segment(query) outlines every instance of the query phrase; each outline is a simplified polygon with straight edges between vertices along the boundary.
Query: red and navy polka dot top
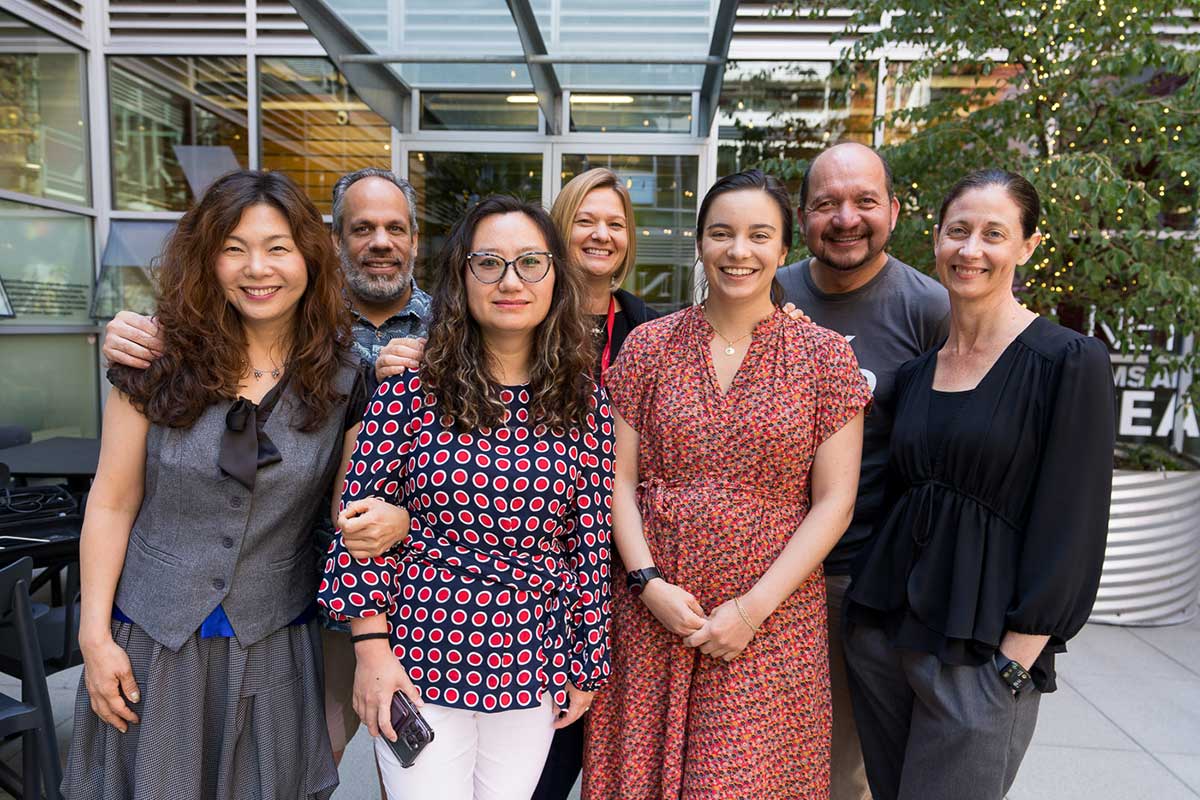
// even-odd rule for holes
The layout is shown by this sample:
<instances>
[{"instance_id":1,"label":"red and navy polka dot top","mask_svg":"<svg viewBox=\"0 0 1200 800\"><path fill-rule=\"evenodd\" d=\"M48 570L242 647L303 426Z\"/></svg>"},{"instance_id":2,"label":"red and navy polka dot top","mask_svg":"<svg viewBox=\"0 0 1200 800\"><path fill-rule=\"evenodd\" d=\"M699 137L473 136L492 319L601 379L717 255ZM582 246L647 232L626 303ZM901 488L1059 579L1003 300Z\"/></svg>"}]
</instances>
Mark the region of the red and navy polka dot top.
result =
<instances>
[{"instance_id":1,"label":"red and navy polka dot top","mask_svg":"<svg viewBox=\"0 0 1200 800\"><path fill-rule=\"evenodd\" d=\"M461 433L439 412L436 398L424 391L418 373L382 383L367 409L347 475L342 504L374 495L406 508L412 517L409 539L377 558L360 560L348 555L339 533L331 545L319 591L319 603L336 620L386 613L392 650L429 703L487 712L538 706L547 690L561 709L567 706L566 681L587 692L603 686L610 672L609 646L611 497L614 462L614 424L605 393L597 389L586 428L559 432L530 423L526 388L503 389L507 413L504 426Z\"/></svg>"}]
</instances>

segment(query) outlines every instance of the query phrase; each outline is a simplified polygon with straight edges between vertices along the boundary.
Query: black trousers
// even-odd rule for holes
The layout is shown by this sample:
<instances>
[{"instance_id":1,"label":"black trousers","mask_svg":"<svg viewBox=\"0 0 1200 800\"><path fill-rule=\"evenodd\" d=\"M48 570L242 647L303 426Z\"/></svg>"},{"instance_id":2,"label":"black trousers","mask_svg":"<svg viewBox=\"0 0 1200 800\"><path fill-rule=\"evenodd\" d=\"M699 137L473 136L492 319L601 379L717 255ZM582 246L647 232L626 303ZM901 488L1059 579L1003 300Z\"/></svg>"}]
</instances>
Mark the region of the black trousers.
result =
<instances>
[{"instance_id":1,"label":"black trousers","mask_svg":"<svg viewBox=\"0 0 1200 800\"><path fill-rule=\"evenodd\" d=\"M531 800L566 800L581 772L583 759L584 721L580 719L568 727L556 731L541 777Z\"/></svg>"},{"instance_id":2,"label":"black trousers","mask_svg":"<svg viewBox=\"0 0 1200 800\"><path fill-rule=\"evenodd\" d=\"M978 666L942 664L935 655L893 648L882 629L851 624L844 640L852 701L872 797L877 800L1001 800L1012 785L1036 726L1040 693L1034 688L1014 697L991 662Z\"/></svg>"}]
</instances>

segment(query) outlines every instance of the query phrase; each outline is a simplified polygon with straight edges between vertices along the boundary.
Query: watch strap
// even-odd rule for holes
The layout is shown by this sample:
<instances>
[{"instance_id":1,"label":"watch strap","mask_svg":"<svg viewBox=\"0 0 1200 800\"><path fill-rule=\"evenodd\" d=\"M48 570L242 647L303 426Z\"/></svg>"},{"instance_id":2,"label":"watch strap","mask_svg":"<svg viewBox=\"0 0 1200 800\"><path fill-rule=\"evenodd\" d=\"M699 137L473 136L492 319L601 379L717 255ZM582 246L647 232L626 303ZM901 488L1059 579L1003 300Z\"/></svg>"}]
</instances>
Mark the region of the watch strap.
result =
<instances>
[{"instance_id":1,"label":"watch strap","mask_svg":"<svg viewBox=\"0 0 1200 800\"><path fill-rule=\"evenodd\" d=\"M642 590L650 581L656 578L663 578L660 572L656 567L652 567L631 571L627 573L627 586L630 591L636 595L640 594Z\"/></svg>"}]
</instances>

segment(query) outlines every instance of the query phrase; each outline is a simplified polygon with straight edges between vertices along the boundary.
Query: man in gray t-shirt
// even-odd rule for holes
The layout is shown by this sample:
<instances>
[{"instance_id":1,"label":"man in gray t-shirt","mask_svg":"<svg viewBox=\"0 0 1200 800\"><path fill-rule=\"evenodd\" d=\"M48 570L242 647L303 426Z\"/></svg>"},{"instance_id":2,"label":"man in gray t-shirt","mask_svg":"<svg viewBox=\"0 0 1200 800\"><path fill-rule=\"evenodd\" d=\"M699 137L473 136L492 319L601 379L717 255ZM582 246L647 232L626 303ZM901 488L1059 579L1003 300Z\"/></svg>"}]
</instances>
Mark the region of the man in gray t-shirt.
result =
<instances>
[{"instance_id":1,"label":"man in gray t-shirt","mask_svg":"<svg viewBox=\"0 0 1200 800\"><path fill-rule=\"evenodd\" d=\"M947 293L939 283L885 253L899 214L899 202L894 194L890 169L880 156L862 144L846 143L826 149L812 161L802 183L798 217L812 258L780 269L777 276L785 291L785 299L804 311L815 323L846 335L874 394L874 407L866 417L858 498L851 525L825 561L829 624L830 670L833 705L831 800L870 800L850 700L841 641L841 610L852 560L864 546L882 510L885 476L892 425L891 405L895 376L900 365L937 345L947 331L949 306Z\"/></svg>"},{"instance_id":2,"label":"man in gray t-shirt","mask_svg":"<svg viewBox=\"0 0 1200 800\"><path fill-rule=\"evenodd\" d=\"M815 323L847 336L872 393L875 400L865 422L859 489L853 520L838 544L824 561L827 576L849 575L851 563L864 546L881 511L892 424L892 397L896 372L901 364L936 346L946 334L948 307L947 292L938 282L888 255L882 268L866 284L846 292L830 293L818 288L813 278L812 258L780 269L777 275L785 290L785 299L804 311Z\"/></svg>"}]
</instances>

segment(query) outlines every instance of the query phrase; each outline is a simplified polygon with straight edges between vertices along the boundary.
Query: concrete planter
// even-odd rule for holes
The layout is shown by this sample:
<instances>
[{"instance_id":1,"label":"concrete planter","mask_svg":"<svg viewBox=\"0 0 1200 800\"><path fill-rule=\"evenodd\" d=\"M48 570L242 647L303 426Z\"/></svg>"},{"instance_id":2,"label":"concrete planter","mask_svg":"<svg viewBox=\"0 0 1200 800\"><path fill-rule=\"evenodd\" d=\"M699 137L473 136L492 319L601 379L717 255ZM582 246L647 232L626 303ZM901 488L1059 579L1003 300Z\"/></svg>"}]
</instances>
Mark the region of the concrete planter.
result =
<instances>
[{"instance_id":1,"label":"concrete planter","mask_svg":"<svg viewBox=\"0 0 1200 800\"><path fill-rule=\"evenodd\" d=\"M1114 476L1110 523L1102 578L1091 621L1112 624L1146 626L1182 623L1196 615L1200 592L1200 471L1136 471L1116 470Z\"/></svg>"}]
</instances>

